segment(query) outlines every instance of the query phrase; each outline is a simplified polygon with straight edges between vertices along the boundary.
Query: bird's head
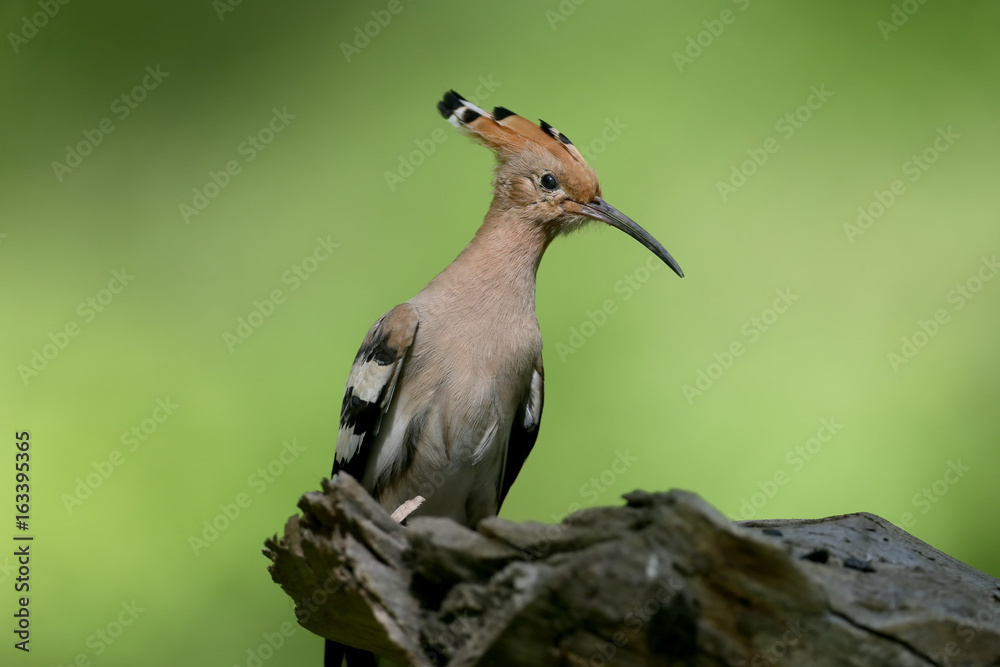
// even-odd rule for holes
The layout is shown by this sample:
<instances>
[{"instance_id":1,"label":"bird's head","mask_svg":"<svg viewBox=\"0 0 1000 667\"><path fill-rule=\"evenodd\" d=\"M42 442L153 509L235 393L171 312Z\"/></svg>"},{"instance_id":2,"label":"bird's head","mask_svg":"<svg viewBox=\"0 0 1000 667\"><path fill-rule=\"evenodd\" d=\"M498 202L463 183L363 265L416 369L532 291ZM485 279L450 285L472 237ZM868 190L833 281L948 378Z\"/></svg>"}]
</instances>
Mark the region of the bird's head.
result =
<instances>
[{"instance_id":1,"label":"bird's head","mask_svg":"<svg viewBox=\"0 0 1000 667\"><path fill-rule=\"evenodd\" d=\"M571 231L591 220L598 220L624 231L655 254L680 276L684 275L676 261L651 234L603 199L596 173L566 136L544 121L537 125L503 107L496 107L491 114L450 90L438 104L438 111L453 125L495 152L499 162L496 175L495 196L499 205L505 208L519 208L525 212L525 217L536 221L554 235Z\"/></svg>"}]
</instances>

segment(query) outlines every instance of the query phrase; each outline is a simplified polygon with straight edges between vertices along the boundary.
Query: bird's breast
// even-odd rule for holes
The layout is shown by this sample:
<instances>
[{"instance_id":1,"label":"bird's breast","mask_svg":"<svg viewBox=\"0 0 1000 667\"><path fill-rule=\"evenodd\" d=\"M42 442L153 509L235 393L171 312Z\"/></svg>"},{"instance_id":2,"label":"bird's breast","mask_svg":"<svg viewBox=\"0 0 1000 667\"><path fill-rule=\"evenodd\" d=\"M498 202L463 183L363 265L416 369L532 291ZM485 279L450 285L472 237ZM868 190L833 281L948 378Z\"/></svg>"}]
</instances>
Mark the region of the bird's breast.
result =
<instances>
[{"instance_id":1,"label":"bird's breast","mask_svg":"<svg viewBox=\"0 0 1000 667\"><path fill-rule=\"evenodd\" d=\"M449 516L467 524L498 512L498 491L504 468L511 427L528 390L541 346L536 319L521 323L506 317L507 329L491 329L497 320L485 317L460 322L440 320L422 312L409 357L405 360L386 432L382 434L376 466L369 481L387 480L378 494L380 502L390 510L419 494L427 500L420 514Z\"/></svg>"}]
</instances>

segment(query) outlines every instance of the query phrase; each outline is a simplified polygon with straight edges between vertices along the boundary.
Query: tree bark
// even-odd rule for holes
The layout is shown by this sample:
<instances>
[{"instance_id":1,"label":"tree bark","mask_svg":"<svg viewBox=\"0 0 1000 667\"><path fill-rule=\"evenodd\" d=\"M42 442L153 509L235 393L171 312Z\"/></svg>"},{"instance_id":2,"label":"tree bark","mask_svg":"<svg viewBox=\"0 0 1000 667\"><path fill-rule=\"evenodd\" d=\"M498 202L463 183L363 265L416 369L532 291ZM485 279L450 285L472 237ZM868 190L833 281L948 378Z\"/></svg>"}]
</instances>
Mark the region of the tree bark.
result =
<instances>
[{"instance_id":1,"label":"tree bark","mask_svg":"<svg viewBox=\"0 0 1000 667\"><path fill-rule=\"evenodd\" d=\"M317 635L370 650L403 665L643 666L842 665L863 666L1000 665L1000 582L935 549L874 514L860 513L819 519L731 522L692 492L629 493L624 506L583 509L557 525L489 519L472 530L447 519L414 517L401 527L350 477L342 474L298 502L303 515L289 518L284 537L266 540L272 578L295 600L298 622Z\"/></svg>"}]
</instances>

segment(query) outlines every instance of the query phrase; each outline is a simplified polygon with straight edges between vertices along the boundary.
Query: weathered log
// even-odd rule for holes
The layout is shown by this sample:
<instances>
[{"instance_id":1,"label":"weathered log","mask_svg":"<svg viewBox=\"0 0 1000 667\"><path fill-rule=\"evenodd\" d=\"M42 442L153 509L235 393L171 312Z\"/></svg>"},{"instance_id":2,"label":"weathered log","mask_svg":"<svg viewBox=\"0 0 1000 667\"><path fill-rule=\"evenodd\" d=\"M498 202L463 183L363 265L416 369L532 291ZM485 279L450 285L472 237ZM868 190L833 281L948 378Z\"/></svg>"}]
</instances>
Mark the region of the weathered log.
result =
<instances>
[{"instance_id":1,"label":"weathered log","mask_svg":"<svg viewBox=\"0 0 1000 667\"><path fill-rule=\"evenodd\" d=\"M400 527L350 476L339 476L298 502L303 515L289 518L283 538L266 540L272 578L294 599L299 623L317 635L370 650L403 665L594 665L644 666L649 665L850 665L855 666L1000 665L1000 581L947 556L874 514L861 513L816 520L787 520L732 523L696 495L681 491L654 494L638 491L625 495L626 506L592 508L575 513L558 525L488 519L472 530L447 519L414 517Z\"/></svg>"}]
</instances>

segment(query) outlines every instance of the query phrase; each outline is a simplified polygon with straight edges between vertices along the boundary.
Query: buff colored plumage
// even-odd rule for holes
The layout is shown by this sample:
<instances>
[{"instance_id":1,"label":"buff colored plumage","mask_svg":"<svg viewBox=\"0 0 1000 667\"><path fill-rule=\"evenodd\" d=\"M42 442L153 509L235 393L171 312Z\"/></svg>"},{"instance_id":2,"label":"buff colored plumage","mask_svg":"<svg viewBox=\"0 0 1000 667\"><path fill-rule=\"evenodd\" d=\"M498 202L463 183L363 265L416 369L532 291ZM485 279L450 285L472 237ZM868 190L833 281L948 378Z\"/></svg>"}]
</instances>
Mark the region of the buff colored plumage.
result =
<instances>
[{"instance_id":1,"label":"buff colored plumage","mask_svg":"<svg viewBox=\"0 0 1000 667\"><path fill-rule=\"evenodd\" d=\"M450 90L437 107L452 125L495 152L498 160L492 204L480 229L460 255L413 298L389 311L369 331L354 362L345 391L333 473L351 473L389 512L419 495L424 500L415 513L450 517L469 526L496 514L536 440L543 407L542 341L535 311L535 277L543 253L553 238L596 219L630 234L682 276L679 265L651 235L602 199L597 175L566 136L545 122L537 125L500 106L487 113ZM339 667L345 654L351 667L375 663L371 655L328 642L326 666Z\"/></svg>"}]
</instances>

